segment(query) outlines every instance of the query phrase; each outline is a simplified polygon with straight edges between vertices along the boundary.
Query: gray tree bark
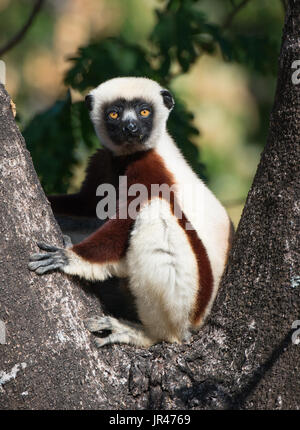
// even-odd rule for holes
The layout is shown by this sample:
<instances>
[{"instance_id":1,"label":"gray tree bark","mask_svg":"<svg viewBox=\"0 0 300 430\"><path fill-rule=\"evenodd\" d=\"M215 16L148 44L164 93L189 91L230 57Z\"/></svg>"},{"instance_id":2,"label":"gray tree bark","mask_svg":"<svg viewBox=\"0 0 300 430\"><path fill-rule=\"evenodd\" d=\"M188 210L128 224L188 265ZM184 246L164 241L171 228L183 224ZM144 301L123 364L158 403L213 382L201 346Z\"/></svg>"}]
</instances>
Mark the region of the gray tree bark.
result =
<instances>
[{"instance_id":1,"label":"gray tree bark","mask_svg":"<svg viewBox=\"0 0 300 430\"><path fill-rule=\"evenodd\" d=\"M62 245L62 236L37 177L23 139L15 123L10 107L10 98L0 84L0 229L0 319L6 323L6 344L0 344L0 409L224 409L229 408L300 409L300 346L292 342L292 323L300 318L299 244L296 239L299 228L299 183L300 87L291 83L292 62L300 58L300 1L290 0L286 18L279 64L279 78L270 124L270 133L237 231L222 285L210 318L203 329L188 344L172 345L164 343L145 349L124 345L114 345L97 350L82 323L83 318L102 312L97 292L102 286L89 286L59 273L39 277L27 270L28 256L37 249L35 244L37 240ZM117 288L113 281L103 287L112 295Z\"/></svg>"},{"instance_id":2,"label":"gray tree bark","mask_svg":"<svg viewBox=\"0 0 300 430\"><path fill-rule=\"evenodd\" d=\"M218 351L218 361L215 368L222 370L214 373L222 382L230 394L230 406L244 408L300 409L300 345L292 343L293 325L294 321L300 320L300 275L299 253L300 177L300 84L293 83L292 76L295 70L292 66L295 60L300 60L300 0L289 0L286 15L278 67L278 79L274 105L271 113L269 134L267 144L263 152L238 228L218 299L214 308L215 321L223 329L225 351Z\"/></svg>"}]
</instances>

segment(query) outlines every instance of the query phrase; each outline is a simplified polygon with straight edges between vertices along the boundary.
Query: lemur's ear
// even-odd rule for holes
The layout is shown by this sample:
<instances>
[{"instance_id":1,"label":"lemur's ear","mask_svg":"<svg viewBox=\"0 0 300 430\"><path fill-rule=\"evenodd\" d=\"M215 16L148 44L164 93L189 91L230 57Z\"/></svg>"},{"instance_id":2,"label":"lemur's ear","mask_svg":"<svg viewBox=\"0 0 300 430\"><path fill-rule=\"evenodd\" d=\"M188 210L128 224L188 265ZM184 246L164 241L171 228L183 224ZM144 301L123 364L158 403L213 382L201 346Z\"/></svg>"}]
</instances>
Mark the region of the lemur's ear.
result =
<instances>
[{"instance_id":1,"label":"lemur's ear","mask_svg":"<svg viewBox=\"0 0 300 430\"><path fill-rule=\"evenodd\" d=\"M93 102L94 100L92 95L88 94L85 98L85 103L88 110L91 111L93 108Z\"/></svg>"},{"instance_id":2,"label":"lemur's ear","mask_svg":"<svg viewBox=\"0 0 300 430\"><path fill-rule=\"evenodd\" d=\"M175 103L174 99L172 95L169 91L164 89L165 90L161 90L160 93L162 95L164 104L169 110L173 110L171 109L174 107Z\"/></svg>"}]
</instances>

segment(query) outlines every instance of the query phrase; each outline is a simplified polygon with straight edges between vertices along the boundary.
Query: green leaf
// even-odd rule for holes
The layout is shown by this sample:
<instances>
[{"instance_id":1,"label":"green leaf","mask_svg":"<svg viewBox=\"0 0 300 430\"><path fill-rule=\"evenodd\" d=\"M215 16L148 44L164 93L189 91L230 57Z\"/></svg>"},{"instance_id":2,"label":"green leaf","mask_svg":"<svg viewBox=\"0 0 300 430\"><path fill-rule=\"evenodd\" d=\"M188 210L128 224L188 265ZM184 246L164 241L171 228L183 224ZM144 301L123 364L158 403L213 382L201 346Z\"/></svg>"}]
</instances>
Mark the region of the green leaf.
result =
<instances>
[{"instance_id":1,"label":"green leaf","mask_svg":"<svg viewBox=\"0 0 300 430\"><path fill-rule=\"evenodd\" d=\"M80 91L84 91L89 88L98 86L100 83L117 76L147 76L154 79L160 78L152 68L147 58L147 53L140 47L127 42L119 38L107 38L100 42L91 44L85 47L80 48L77 56L70 59L72 66L65 76L65 84Z\"/></svg>"},{"instance_id":2,"label":"green leaf","mask_svg":"<svg viewBox=\"0 0 300 430\"><path fill-rule=\"evenodd\" d=\"M58 192L66 192L72 174L71 170L76 161L74 154L76 143L72 131L71 108L71 99L68 91L66 98L55 103L52 107L37 115L32 119L23 131L23 135L33 160L36 170L41 181L42 185L47 193Z\"/></svg>"},{"instance_id":3,"label":"green leaf","mask_svg":"<svg viewBox=\"0 0 300 430\"><path fill-rule=\"evenodd\" d=\"M168 130L188 162L199 177L206 179L205 166L200 161L200 155L199 150L196 146L193 141L194 138L199 135L199 131L193 124L194 116L186 108L183 102L177 98L176 100L175 106L168 121Z\"/></svg>"}]
</instances>

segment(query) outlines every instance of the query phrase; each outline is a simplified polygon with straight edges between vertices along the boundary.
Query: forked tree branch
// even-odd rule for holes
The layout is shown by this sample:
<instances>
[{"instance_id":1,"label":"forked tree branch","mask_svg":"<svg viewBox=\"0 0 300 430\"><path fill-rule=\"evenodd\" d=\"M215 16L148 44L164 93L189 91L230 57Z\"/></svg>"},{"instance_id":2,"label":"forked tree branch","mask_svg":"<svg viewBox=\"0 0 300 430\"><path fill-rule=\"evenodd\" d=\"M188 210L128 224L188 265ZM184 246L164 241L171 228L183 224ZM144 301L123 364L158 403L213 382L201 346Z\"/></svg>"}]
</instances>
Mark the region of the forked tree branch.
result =
<instances>
[{"instance_id":1,"label":"forked tree branch","mask_svg":"<svg viewBox=\"0 0 300 430\"><path fill-rule=\"evenodd\" d=\"M44 1L45 0L37 0L34 5L31 13L28 19L24 25L17 34L10 39L7 43L0 48L0 56L2 56L16 45L23 39L30 27L39 11Z\"/></svg>"},{"instance_id":2,"label":"forked tree branch","mask_svg":"<svg viewBox=\"0 0 300 430\"><path fill-rule=\"evenodd\" d=\"M223 31L224 30L229 28L233 20L239 11L244 7L245 7L250 0L243 0L242 2L237 5L227 17L224 22L222 26Z\"/></svg>"}]
</instances>

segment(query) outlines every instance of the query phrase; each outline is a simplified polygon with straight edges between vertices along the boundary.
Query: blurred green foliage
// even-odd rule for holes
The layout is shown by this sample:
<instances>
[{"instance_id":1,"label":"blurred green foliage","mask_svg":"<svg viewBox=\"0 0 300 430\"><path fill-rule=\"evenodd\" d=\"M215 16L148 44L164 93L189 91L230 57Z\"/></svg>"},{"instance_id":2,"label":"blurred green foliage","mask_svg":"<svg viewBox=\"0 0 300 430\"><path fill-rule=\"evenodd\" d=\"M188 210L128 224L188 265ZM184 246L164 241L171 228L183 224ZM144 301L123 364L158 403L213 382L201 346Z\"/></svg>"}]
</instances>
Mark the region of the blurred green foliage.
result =
<instances>
[{"instance_id":1,"label":"blurred green foliage","mask_svg":"<svg viewBox=\"0 0 300 430\"><path fill-rule=\"evenodd\" d=\"M41 100L37 98L30 100L29 89L23 74L19 72L29 52L33 53L38 51L43 47L47 47L51 48L53 43L53 32L55 24L55 13L53 5L49 2L45 2L22 42L18 44L2 58L10 64L14 64L18 72L19 83L17 100L18 106L26 106L26 110L37 110ZM28 17L33 3L26 0L11 1L11 6L0 11L0 46L5 45L5 42L9 40L15 35L17 31L23 27L24 23ZM10 73L9 69L6 73Z\"/></svg>"},{"instance_id":2,"label":"blurred green foliage","mask_svg":"<svg viewBox=\"0 0 300 430\"><path fill-rule=\"evenodd\" d=\"M265 1L255 2L247 12L242 10L228 23L228 19L239 3L231 0L212 0L209 6L206 0L169 0L160 3L156 13L154 26L146 41L132 42L122 32L116 37L106 37L98 39L79 49L76 56L70 59L71 66L65 77L65 84L84 93L108 79L118 76L145 76L156 80L164 86L172 89L172 82L176 77L188 72L197 59L204 53L211 55L219 52L226 61L236 61L248 68L254 77L275 75L280 38L278 14L273 18L264 14ZM50 108L34 117L24 128L23 133L44 189L48 193L67 191L74 166L78 163L76 151L80 145L90 149L99 146L83 103L83 101L72 105L68 94L65 99L57 102ZM168 123L169 130L189 162L200 176L205 176L205 169L200 160L200 154L193 141L199 133L193 123L193 114L189 112L182 100L175 94L176 104ZM214 14L208 15L211 10L219 10L222 15ZM260 130L263 136L266 130Z\"/></svg>"},{"instance_id":3,"label":"blurred green foliage","mask_svg":"<svg viewBox=\"0 0 300 430\"><path fill-rule=\"evenodd\" d=\"M67 92L66 99L58 101L50 108L34 117L23 133L28 148L31 153L41 181L47 192L56 192L61 193L66 191L72 177L71 167L79 161L76 156L74 149L81 140L87 148L94 148L97 141L84 103L78 102L72 104L71 99L70 92Z\"/></svg>"}]
</instances>

